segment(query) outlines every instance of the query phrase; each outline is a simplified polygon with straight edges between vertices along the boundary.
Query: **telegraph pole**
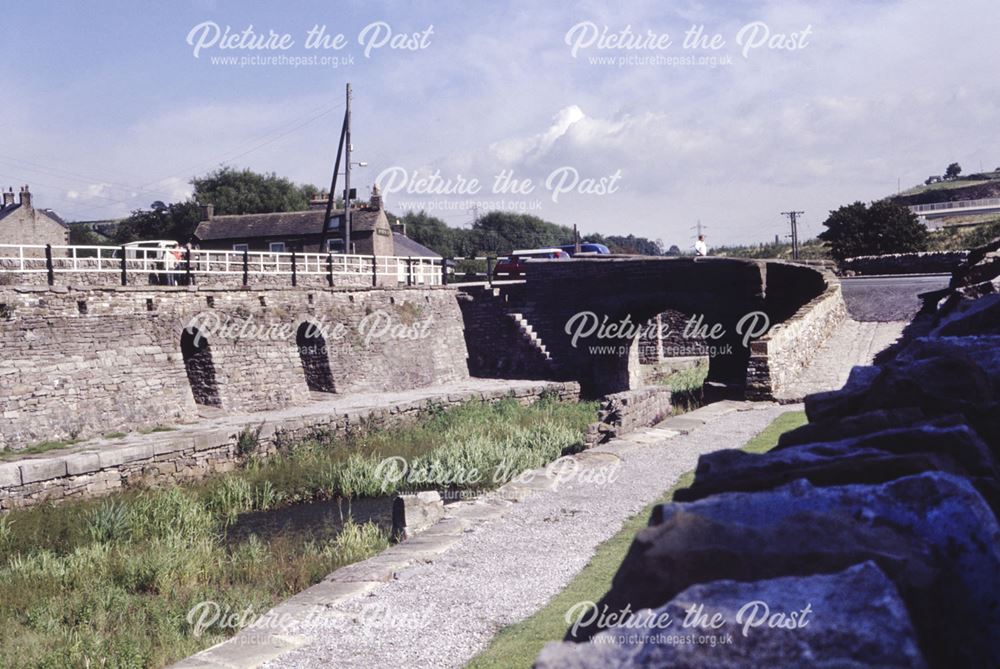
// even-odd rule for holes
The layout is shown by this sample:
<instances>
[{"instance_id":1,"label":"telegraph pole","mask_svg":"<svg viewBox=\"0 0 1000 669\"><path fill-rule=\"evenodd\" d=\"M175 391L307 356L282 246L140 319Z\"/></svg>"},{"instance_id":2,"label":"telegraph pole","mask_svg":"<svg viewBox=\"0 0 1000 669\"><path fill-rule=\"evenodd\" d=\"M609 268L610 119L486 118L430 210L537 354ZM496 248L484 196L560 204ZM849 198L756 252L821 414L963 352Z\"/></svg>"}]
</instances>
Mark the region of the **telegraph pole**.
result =
<instances>
[{"instance_id":1,"label":"telegraph pole","mask_svg":"<svg viewBox=\"0 0 1000 669\"><path fill-rule=\"evenodd\" d=\"M351 228L352 224L350 191L351 175L351 155L352 151L351 138L351 83L346 83L346 92L345 133L345 144L344 148L346 156L345 165L345 180L344 203L345 208L343 237L344 241L344 254L351 254Z\"/></svg>"},{"instance_id":2,"label":"telegraph pole","mask_svg":"<svg viewBox=\"0 0 1000 669\"><path fill-rule=\"evenodd\" d=\"M791 230L792 252L792 257L795 261L799 259L799 250L797 230L797 217L804 214L804 211L789 211L780 213L789 218Z\"/></svg>"},{"instance_id":3,"label":"telegraph pole","mask_svg":"<svg viewBox=\"0 0 1000 669\"><path fill-rule=\"evenodd\" d=\"M328 252L327 243L329 228L329 222L331 217L335 199L337 180L339 173L345 136L347 129L347 118L345 114L339 139L335 163L324 216L320 247L318 252Z\"/></svg>"}]
</instances>

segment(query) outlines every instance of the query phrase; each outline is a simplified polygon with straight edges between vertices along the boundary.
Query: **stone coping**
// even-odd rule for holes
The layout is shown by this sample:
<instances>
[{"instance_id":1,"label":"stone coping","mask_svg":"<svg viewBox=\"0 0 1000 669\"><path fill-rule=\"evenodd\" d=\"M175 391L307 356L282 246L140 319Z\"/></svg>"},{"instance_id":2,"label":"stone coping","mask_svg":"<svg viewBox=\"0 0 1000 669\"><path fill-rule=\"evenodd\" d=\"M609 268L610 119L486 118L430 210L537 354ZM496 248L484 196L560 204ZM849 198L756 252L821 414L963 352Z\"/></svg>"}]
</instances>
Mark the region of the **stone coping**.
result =
<instances>
[{"instance_id":1,"label":"stone coping","mask_svg":"<svg viewBox=\"0 0 1000 669\"><path fill-rule=\"evenodd\" d=\"M120 439L93 439L62 449L26 456L19 460L0 462L0 492L25 485L62 478L89 474L134 463L168 460L171 455L227 447L245 429L261 429L260 438L272 438L277 431L329 426L333 420L360 426L372 415L390 416L419 410L435 403L445 402L452 404L474 400L498 400L505 397L530 398L549 390L564 395L579 393L577 384L527 380L470 379L469 381L397 392L362 393L339 396L305 405L264 412L221 415L168 431L130 434Z\"/></svg>"}]
</instances>

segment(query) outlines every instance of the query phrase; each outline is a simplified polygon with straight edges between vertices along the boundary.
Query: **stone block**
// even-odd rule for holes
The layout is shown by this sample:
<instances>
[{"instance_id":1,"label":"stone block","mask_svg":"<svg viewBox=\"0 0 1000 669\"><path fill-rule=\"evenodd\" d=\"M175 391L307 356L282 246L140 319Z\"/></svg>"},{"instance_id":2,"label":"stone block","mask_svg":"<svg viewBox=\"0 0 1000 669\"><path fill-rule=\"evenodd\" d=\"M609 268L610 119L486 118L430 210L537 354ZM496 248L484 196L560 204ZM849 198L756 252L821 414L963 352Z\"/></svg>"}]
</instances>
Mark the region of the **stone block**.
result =
<instances>
[{"instance_id":1,"label":"stone block","mask_svg":"<svg viewBox=\"0 0 1000 669\"><path fill-rule=\"evenodd\" d=\"M404 494L396 496L393 500L392 513L392 535L398 540L405 540L428 528L444 516L444 505L439 493L435 491L424 491L414 494Z\"/></svg>"},{"instance_id":2,"label":"stone block","mask_svg":"<svg viewBox=\"0 0 1000 669\"><path fill-rule=\"evenodd\" d=\"M127 464L144 460L151 460L154 456L154 450L152 445L148 444L139 444L118 449L122 460L122 464Z\"/></svg>"},{"instance_id":3,"label":"stone block","mask_svg":"<svg viewBox=\"0 0 1000 669\"><path fill-rule=\"evenodd\" d=\"M990 508L967 480L937 471L874 485L852 485L818 488L803 480L768 492L719 494L696 502L667 504L655 507L649 526L638 534L602 603L615 611L629 604L633 610L660 606L691 585L721 579L748 581L835 571L868 560L874 561L896 585L909 610L923 650L931 666L988 666L1000 653L1000 527ZM950 611L947 619L939 615L942 610Z\"/></svg>"},{"instance_id":4,"label":"stone block","mask_svg":"<svg viewBox=\"0 0 1000 669\"><path fill-rule=\"evenodd\" d=\"M25 484L53 479L66 476L67 470L66 460L60 458L48 458L46 459L31 459L20 462L19 464L22 482Z\"/></svg>"},{"instance_id":5,"label":"stone block","mask_svg":"<svg viewBox=\"0 0 1000 669\"><path fill-rule=\"evenodd\" d=\"M95 472L101 469L101 464L99 452L83 452L64 457L67 469L67 474L71 476Z\"/></svg>"},{"instance_id":6,"label":"stone block","mask_svg":"<svg viewBox=\"0 0 1000 669\"><path fill-rule=\"evenodd\" d=\"M912 427L889 430L830 443L805 444L761 454L753 454L735 450L716 451L700 457L692 486L675 493L674 501L690 501L721 492L766 490L802 478L818 486L882 482L928 470L944 471L968 478L979 477L996 480L998 476L997 465L987 445L966 424L943 427L927 424Z\"/></svg>"},{"instance_id":7,"label":"stone block","mask_svg":"<svg viewBox=\"0 0 1000 669\"><path fill-rule=\"evenodd\" d=\"M927 666L919 647L909 614L892 581L870 560L837 573L787 577L747 582L723 580L691 586L661 607L639 611L629 622L601 632L593 643L554 642L545 646L534 664L535 669L603 669L607 667L683 667L687 669L740 669L747 667L879 667L885 669L920 669ZM708 619L717 615L721 621L718 627L684 624L693 606ZM685 638L689 635L705 642L669 643L667 637ZM790 628L768 626L767 619L777 615Z\"/></svg>"},{"instance_id":8,"label":"stone block","mask_svg":"<svg viewBox=\"0 0 1000 669\"><path fill-rule=\"evenodd\" d=\"M19 465L15 463L8 463L4 464L0 464L0 488L14 487L22 485L21 471Z\"/></svg>"}]
</instances>

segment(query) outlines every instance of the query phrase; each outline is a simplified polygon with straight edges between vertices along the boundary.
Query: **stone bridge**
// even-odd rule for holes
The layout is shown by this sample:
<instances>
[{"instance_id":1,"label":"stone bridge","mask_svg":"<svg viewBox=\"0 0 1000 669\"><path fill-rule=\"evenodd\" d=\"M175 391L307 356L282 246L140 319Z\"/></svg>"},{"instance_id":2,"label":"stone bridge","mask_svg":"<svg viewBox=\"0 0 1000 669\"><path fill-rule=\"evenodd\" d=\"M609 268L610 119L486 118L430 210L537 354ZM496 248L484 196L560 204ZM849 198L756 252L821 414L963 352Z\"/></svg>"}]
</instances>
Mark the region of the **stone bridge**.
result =
<instances>
[{"instance_id":1,"label":"stone bridge","mask_svg":"<svg viewBox=\"0 0 1000 669\"><path fill-rule=\"evenodd\" d=\"M636 328L667 309L702 317L704 325L725 332L709 343L717 349L710 362L709 381L737 394L769 398L788 370L801 367L843 313L839 284L829 275L801 265L721 259L620 258L537 263L530 267L526 280L495 287L345 288L187 287L0 286L0 450L184 422L221 413L249 413L299 406L332 394L404 390L456 382L472 377L577 380L586 395L599 396L637 386L638 361ZM565 324L582 311L605 323L632 323L624 332L588 332L573 341ZM764 311L777 326L745 347L737 325L747 313Z\"/></svg>"},{"instance_id":2,"label":"stone bridge","mask_svg":"<svg viewBox=\"0 0 1000 669\"><path fill-rule=\"evenodd\" d=\"M639 384L638 331L651 319L668 310L699 318L703 333L715 329L715 337L695 337L712 350L708 381L728 394L768 399L779 384L809 361L809 357L846 314L838 280L828 272L807 266L780 262L713 258L658 258L612 257L529 264L524 282L463 288L460 298L466 322L466 340L473 374L487 376L533 376L578 380L587 395L598 396L624 390ZM767 315L770 327L766 334L759 331L764 319L747 315L757 312Z\"/></svg>"}]
</instances>

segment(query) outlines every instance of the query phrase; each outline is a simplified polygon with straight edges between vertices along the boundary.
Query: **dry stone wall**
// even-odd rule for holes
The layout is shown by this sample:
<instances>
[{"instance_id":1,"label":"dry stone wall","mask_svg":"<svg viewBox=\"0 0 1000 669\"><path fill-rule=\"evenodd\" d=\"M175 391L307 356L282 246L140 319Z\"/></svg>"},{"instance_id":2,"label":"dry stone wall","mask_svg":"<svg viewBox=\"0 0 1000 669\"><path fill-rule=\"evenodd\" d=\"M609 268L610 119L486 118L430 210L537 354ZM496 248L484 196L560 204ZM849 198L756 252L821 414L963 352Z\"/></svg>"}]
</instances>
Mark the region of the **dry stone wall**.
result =
<instances>
[{"instance_id":1,"label":"dry stone wall","mask_svg":"<svg viewBox=\"0 0 1000 669\"><path fill-rule=\"evenodd\" d=\"M968 251L946 251L944 252L922 252L880 255L876 256L859 256L845 259L840 264L840 272L849 275L882 275L936 273L949 273L955 271L967 257Z\"/></svg>"}]
</instances>

